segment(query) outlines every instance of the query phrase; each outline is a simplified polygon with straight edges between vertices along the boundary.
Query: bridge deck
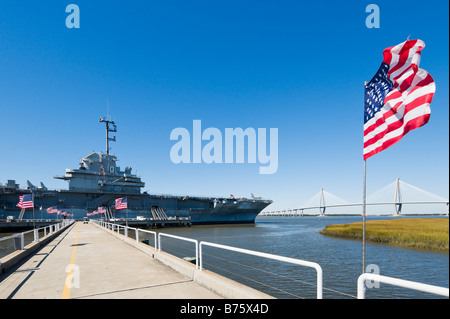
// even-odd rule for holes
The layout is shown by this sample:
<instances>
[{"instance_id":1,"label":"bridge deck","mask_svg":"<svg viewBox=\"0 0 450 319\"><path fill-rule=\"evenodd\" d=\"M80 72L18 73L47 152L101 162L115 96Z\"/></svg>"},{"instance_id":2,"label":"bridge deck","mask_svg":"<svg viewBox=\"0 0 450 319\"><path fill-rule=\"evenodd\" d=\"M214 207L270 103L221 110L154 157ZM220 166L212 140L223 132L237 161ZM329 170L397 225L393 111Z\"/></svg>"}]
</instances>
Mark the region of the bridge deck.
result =
<instances>
[{"instance_id":1,"label":"bridge deck","mask_svg":"<svg viewBox=\"0 0 450 319\"><path fill-rule=\"evenodd\" d=\"M127 244L114 238L103 230L91 224L83 224L79 222L73 224L14 271L0 278L0 299L17 298L53 298L142 298L163 299L177 298L181 299L206 298L212 299L223 298L218 295L189 279L155 259ZM74 269L73 273L69 271L70 267ZM66 285L66 280L72 284Z\"/></svg>"}]
</instances>

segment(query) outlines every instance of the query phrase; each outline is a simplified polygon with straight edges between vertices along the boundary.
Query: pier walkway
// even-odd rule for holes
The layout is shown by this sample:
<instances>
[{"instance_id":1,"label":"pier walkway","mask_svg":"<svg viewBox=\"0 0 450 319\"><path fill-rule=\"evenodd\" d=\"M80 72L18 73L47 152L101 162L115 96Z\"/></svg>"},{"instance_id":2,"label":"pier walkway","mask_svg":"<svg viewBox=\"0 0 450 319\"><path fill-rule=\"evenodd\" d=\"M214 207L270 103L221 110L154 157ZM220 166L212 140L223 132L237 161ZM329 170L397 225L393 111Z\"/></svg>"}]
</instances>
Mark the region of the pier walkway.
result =
<instances>
[{"instance_id":1,"label":"pier walkway","mask_svg":"<svg viewBox=\"0 0 450 319\"><path fill-rule=\"evenodd\" d=\"M105 299L118 298L125 299L130 298L169 299L217 299L222 297L145 253L116 238L104 230L89 223L76 222L65 230L26 261L0 278L0 299L19 299L23 298L32 299L36 298L40 299L97 298Z\"/></svg>"}]
</instances>

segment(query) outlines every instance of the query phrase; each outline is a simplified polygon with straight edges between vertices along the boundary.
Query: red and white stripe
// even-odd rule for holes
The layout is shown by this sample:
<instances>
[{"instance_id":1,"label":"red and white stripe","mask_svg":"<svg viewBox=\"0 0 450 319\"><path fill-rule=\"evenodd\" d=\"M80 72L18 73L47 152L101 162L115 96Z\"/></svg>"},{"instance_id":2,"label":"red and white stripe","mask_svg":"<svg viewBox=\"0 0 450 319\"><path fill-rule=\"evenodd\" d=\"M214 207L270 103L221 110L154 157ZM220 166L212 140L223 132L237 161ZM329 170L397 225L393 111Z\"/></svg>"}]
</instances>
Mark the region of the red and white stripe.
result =
<instances>
[{"instance_id":1,"label":"red and white stripe","mask_svg":"<svg viewBox=\"0 0 450 319\"><path fill-rule=\"evenodd\" d=\"M47 213L50 214L56 213L58 212L57 208L53 207L49 207L48 209L47 207Z\"/></svg>"},{"instance_id":2,"label":"red and white stripe","mask_svg":"<svg viewBox=\"0 0 450 319\"><path fill-rule=\"evenodd\" d=\"M394 88L389 92L385 98L383 107L375 116L364 125L364 160L398 142L408 132L424 125L428 122L430 115L430 104L433 98L435 91L435 84L433 78L424 70L419 68L421 55L421 51L425 46L424 42L420 40L408 40L398 45L385 49L383 53L384 57L384 62L390 65L388 75L394 84Z\"/></svg>"},{"instance_id":3,"label":"red and white stripe","mask_svg":"<svg viewBox=\"0 0 450 319\"><path fill-rule=\"evenodd\" d=\"M24 195L20 196L19 197L19 202L16 206L22 209L24 209L33 208L34 206L33 201L23 201Z\"/></svg>"},{"instance_id":4,"label":"red and white stripe","mask_svg":"<svg viewBox=\"0 0 450 319\"><path fill-rule=\"evenodd\" d=\"M115 206L116 210L127 209L127 202L126 197L124 198L119 198L115 200Z\"/></svg>"}]
</instances>

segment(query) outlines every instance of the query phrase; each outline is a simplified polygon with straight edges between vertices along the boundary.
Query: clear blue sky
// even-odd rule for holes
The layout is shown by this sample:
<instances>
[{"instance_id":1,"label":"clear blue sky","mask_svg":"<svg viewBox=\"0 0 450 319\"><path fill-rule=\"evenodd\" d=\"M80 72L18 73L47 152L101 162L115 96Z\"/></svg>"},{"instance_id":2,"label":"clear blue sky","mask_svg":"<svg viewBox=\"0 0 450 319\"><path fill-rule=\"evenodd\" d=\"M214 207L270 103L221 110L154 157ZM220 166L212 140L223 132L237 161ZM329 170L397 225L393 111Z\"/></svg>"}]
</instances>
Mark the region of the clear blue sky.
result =
<instances>
[{"instance_id":1,"label":"clear blue sky","mask_svg":"<svg viewBox=\"0 0 450 319\"><path fill-rule=\"evenodd\" d=\"M67 183L53 179L53 175L62 175L65 169L78 167L79 158L93 151L104 151L104 127L97 120L106 114L106 99L109 98L110 114L118 126L117 143L112 143L112 152L118 156L120 167L131 166L146 183L145 189L153 193L250 196L250 193L274 200L273 208L297 207L322 189L350 201L362 201L363 82L371 79L381 63L383 49L403 42L408 37L426 42L420 66L433 76L437 87L429 123L405 136L401 142L367 160L367 186L369 195L398 178L448 199L449 185L449 30L448 1L324 1L197 1L0 1L0 183L12 178L24 186L27 179L38 186L40 180L50 188L65 188ZM173 164L168 155L174 142L168 138L175 127L184 127L192 131L193 119L201 119L203 128L215 127L224 132L225 128L278 128L279 161L277 174L259 175L258 164ZM381 28L367 29L365 8L372 2L380 7ZM66 29L66 5L76 3L80 9L80 29Z\"/></svg>"}]
</instances>

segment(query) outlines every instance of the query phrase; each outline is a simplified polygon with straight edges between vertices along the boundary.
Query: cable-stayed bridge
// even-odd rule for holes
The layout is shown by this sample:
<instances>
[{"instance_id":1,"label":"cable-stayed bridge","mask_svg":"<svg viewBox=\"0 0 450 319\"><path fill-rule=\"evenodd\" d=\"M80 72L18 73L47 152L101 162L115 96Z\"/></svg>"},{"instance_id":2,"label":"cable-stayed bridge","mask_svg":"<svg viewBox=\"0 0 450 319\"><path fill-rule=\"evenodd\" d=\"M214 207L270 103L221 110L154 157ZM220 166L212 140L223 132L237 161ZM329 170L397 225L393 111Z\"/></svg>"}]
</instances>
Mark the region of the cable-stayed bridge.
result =
<instances>
[{"instance_id":1,"label":"cable-stayed bridge","mask_svg":"<svg viewBox=\"0 0 450 319\"><path fill-rule=\"evenodd\" d=\"M449 200L407 183L397 178L394 182L389 184L368 196L366 202L366 215L389 214L389 210L394 216L400 216L403 214L444 214L449 215ZM362 209L363 203L351 203L328 192L322 189L307 201L297 208L272 211L263 211L258 216L290 216L317 215L322 216L336 214L362 215Z\"/></svg>"}]
</instances>

